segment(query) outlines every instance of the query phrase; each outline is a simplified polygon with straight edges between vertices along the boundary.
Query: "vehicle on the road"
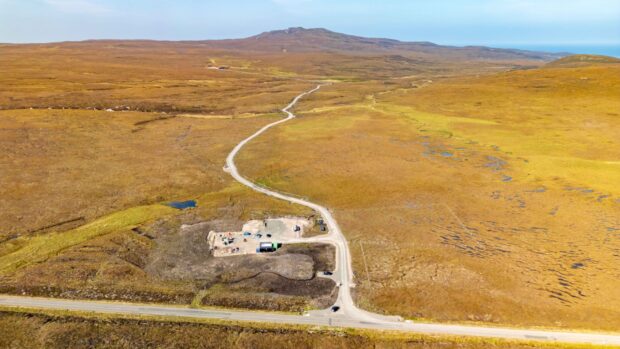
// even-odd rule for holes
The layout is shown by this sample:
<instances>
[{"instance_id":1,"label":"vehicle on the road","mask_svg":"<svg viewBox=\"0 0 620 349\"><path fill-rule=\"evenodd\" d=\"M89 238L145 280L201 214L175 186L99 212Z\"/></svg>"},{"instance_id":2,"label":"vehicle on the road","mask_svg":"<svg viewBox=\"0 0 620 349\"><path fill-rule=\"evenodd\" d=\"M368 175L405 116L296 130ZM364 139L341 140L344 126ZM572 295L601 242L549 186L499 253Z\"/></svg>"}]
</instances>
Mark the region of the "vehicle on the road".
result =
<instances>
[{"instance_id":1,"label":"vehicle on the road","mask_svg":"<svg viewBox=\"0 0 620 349\"><path fill-rule=\"evenodd\" d=\"M332 306L331 309L332 313L333 311L334 313L339 311L340 310L340 306Z\"/></svg>"}]
</instances>

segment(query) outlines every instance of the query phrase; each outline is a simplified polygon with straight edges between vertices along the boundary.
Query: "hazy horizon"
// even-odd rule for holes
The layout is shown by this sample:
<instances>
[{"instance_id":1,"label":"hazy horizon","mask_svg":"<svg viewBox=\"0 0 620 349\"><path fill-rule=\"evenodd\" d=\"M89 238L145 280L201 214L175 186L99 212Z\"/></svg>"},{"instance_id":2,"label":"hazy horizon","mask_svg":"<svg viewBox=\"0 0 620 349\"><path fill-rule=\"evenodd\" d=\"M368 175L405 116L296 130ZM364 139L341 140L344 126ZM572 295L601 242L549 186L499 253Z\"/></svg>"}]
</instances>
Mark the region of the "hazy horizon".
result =
<instances>
[{"instance_id":1,"label":"hazy horizon","mask_svg":"<svg viewBox=\"0 0 620 349\"><path fill-rule=\"evenodd\" d=\"M335 3L324 0L238 0L225 3L207 1L198 3L188 0L173 1L167 0L137 0L129 2L116 0L0 0L0 43L38 43L103 39L196 40L242 38L268 31L291 27L324 28L337 32L367 37L380 37L408 41L428 41L443 45L463 46L474 45L526 49L537 47L556 52L564 46L571 53L596 53L620 56L620 2L609 0L536 1L530 0L480 0L476 1L448 0L432 3L398 0L380 4L367 0L358 1L346 0Z\"/></svg>"}]
</instances>

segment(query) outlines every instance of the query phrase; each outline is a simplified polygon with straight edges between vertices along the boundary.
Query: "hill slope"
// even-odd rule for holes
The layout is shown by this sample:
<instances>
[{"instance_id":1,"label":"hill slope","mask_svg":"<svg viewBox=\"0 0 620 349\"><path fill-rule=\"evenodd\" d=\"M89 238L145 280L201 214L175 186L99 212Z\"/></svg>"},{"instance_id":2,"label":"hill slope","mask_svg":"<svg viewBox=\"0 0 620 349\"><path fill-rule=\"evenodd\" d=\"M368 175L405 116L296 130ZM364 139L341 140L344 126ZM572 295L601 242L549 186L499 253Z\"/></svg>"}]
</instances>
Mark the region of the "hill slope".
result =
<instances>
[{"instance_id":1,"label":"hill slope","mask_svg":"<svg viewBox=\"0 0 620 349\"><path fill-rule=\"evenodd\" d=\"M428 42L402 42L397 40L381 38L368 38L338 33L322 28L307 29L299 27L282 30L269 31L258 35L243 39L207 41L210 45L220 48L275 52L294 52L325 51L369 53L404 52L443 56L447 58L509 60L542 60L547 61L559 58L564 54L558 54L510 49L501 49L478 46L457 47L453 46L443 46Z\"/></svg>"},{"instance_id":2,"label":"hill slope","mask_svg":"<svg viewBox=\"0 0 620 349\"><path fill-rule=\"evenodd\" d=\"M579 67L602 64L614 64L620 63L620 59L613 57L601 55L578 54L574 55L567 56L551 62L546 65L548 67Z\"/></svg>"}]
</instances>

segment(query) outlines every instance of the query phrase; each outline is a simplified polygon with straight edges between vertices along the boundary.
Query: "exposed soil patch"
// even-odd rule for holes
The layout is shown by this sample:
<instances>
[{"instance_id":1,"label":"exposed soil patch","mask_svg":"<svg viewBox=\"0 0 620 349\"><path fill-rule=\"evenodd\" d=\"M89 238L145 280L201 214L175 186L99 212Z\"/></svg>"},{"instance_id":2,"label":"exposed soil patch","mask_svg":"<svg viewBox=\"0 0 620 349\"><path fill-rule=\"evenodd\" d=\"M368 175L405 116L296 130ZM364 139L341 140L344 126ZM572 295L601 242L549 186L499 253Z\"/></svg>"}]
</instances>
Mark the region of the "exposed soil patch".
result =
<instances>
[{"instance_id":1,"label":"exposed soil patch","mask_svg":"<svg viewBox=\"0 0 620 349\"><path fill-rule=\"evenodd\" d=\"M146 125L154 122L166 120L176 117L176 115L163 115L165 116L160 116L158 117L140 121L134 123L134 128L130 131L134 133L143 130Z\"/></svg>"},{"instance_id":2,"label":"exposed soil patch","mask_svg":"<svg viewBox=\"0 0 620 349\"><path fill-rule=\"evenodd\" d=\"M200 304L242 308L274 310L279 311L294 311L301 312L310 307L322 309L334 304L337 298L337 288L332 280L323 278L315 278L308 280L291 280L274 273L263 272L253 277L229 284L219 284L207 290Z\"/></svg>"},{"instance_id":3,"label":"exposed soil patch","mask_svg":"<svg viewBox=\"0 0 620 349\"><path fill-rule=\"evenodd\" d=\"M305 245L285 246L276 253L216 258L211 255L206 237L211 229L226 230L239 230L244 222L228 212L220 212L222 218L205 222L192 210L175 218L158 221L152 224L103 236L69 248L42 263L30 265L0 279L0 293L79 299L103 299L142 302L156 302L189 304L193 301L214 305L290 311L300 311L309 307L326 307L335 293L335 285L332 281L315 277L317 271L334 268L334 248L328 245Z\"/></svg>"},{"instance_id":4,"label":"exposed soil patch","mask_svg":"<svg viewBox=\"0 0 620 349\"><path fill-rule=\"evenodd\" d=\"M284 245L282 249L274 253L220 257L211 256L207 239L208 232L212 230L229 231L239 231L243 222L233 219L221 219L189 225L177 225L161 222L145 229L142 234L149 234L153 239L155 246L144 266L145 272L154 278L169 281L191 281L200 289L205 290L201 304L277 310L289 310L300 311L309 307L328 307L336 295L334 282L328 279L316 278L316 273L325 270L333 270L335 266L335 250L333 246L321 244L304 244Z\"/></svg>"},{"instance_id":5,"label":"exposed soil patch","mask_svg":"<svg viewBox=\"0 0 620 349\"><path fill-rule=\"evenodd\" d=\"M321 218L314 215L310 217L310 219L311 224L303 230L303 237L312 237L322 235L327 233L327 228L324 223L320 224L322 222Z\"/></svg>"},{"instance_id":6,"label":"exposed soil patch","mask_svg":"<svg viewBox=\"0 0 620 349\"><path fill-rule=\"evenodd\" d=\"M238 290L259 290L265 292L276 293L284 295L297 296L308 296L312 297L321 296L329 296L333 288L333 281L325 278L315 278L307 280L297 280L289 279L274 273L263 272L253 277L231 284L231 289Z\"/></svg>"},{"instance_id":7,"label":"exposed soil patch","mask_svg":"<svg viewBox=\"0 0 620 349\"><path fill-rule=\"evenodd\" d=\"M333 246L325 244L292 244L290 245L286 245L276 253L276 255L287 254L302 254L310 256L314 262L314 271L333 271L335 268L335 258L334 260L335 250Z\"/></svg>"}]
</instances>

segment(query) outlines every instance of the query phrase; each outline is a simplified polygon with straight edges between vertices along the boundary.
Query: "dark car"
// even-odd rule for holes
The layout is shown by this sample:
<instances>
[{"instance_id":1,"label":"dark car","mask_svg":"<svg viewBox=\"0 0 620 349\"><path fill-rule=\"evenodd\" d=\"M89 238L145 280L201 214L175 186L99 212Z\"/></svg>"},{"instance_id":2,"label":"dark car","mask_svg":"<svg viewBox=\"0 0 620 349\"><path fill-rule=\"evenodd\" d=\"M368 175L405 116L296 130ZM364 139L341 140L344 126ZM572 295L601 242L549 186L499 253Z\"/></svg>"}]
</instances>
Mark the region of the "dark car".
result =
<instances>
[{"instance_id":1,"label":"dark car","mask_svg":"<svg viewBox=\"0 0 620 349\"><path fill-rule=\"evenodd\" d=\"M332 306L331 309L332 312L338 312L340 308L339 306Z\"/></svg>"},{"instance_id":2,"label":"dark car","mask_svg":"<svg viewBox=\"0 0 620 349\"><path fill-rule=\"evenodd\" d=\"M328 276L334 275L333 274L333 272L329 271L323 271L323 275Z\"/></svg>"}]
</instances>

